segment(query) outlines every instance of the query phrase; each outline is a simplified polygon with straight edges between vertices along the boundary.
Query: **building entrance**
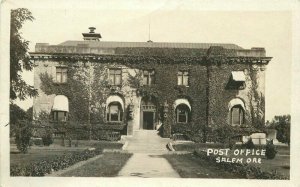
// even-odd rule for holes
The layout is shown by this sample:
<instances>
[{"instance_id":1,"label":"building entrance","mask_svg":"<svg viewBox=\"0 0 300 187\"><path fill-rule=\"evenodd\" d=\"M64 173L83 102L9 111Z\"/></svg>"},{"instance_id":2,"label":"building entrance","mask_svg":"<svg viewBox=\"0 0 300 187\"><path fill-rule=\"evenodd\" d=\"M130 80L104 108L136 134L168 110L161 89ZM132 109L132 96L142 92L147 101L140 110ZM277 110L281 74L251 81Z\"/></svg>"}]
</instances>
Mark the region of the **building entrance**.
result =
<instances>
[{"instance_id":1,"label":"building entrance","mask_svg":"<svg viewBox=\"0 0 300 187\"><path fill-rule=\"evenodd\" d=\"M154 130L156 127L157 116L156 115L156 108L155 101L152 99L143 98L141 102L141 120L140 129L150 130Z\"/></svg>"},{"instance_id":2,"label":"building entrance","mask_svg":"<svg viewBox=\"0 0 300 187\"><path fill-rule=\"evenodd\" d=\"M143 129L152 130L155 128L154 125L154 120L155 122L154 116L154 112L143 112Z\"/></svg>"}]
</instances>

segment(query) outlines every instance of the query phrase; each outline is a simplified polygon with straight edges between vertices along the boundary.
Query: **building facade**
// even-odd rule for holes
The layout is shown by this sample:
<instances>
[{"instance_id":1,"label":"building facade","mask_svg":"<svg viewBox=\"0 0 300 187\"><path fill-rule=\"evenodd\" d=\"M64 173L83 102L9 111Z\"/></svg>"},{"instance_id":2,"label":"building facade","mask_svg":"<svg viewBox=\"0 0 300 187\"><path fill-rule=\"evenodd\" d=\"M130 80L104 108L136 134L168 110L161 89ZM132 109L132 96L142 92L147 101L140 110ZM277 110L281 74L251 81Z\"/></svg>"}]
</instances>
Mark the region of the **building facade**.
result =
<instances>
[{"instance_id":1,"label":"building facade","mask_svg":"<svg viewBox=\"0 0 300 187\"><path fill-rule=\"evenodd\" d=\"M101 35L95 32L93 27L89 33L83 33L84 41L67 41L57 45L51 45L44 43L36 43L35 52L30 53L35 65L34 72L34 85L38 90L39 96L34 99L33 107L36 118L42 113L49 115L49 120L55 122L62 121L74 126L86 126L97 140L97 130L119 132L126 135L132 135L134 130L147 129L159 129L164 137L169 137L174 133L180 133L197 134L206 140L210 130L224 126L228 126L240 129L255 128L264 124L265 104L265 77L266 67L272 57L266 57L265 48L258 48L244 49L234 44L184 43L132 42L114 42L100 41Z\"/></svg>"}]
</instances>

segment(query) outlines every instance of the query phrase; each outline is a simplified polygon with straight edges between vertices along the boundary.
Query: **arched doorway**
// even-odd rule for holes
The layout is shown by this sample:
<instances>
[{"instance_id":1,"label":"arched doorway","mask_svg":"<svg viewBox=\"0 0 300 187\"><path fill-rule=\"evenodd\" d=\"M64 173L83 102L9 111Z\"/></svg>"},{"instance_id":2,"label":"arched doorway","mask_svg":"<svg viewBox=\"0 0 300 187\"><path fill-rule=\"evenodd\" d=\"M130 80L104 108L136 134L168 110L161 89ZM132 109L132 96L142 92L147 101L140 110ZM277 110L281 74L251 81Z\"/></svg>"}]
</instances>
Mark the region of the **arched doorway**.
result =
<instances>
[{"instance_id":1,"label":"arched doorway","mask_svg":"<svg viewBox=\"0 0 300 187\"><path fill-rule=\"evenodd\" d=\"M141 108L140 125L140 129L151 130L152 130L156 129L157 121L158 118L157 113L157 103L154 98L143 97L141 101Z\"/></svg>"}]
</instances>

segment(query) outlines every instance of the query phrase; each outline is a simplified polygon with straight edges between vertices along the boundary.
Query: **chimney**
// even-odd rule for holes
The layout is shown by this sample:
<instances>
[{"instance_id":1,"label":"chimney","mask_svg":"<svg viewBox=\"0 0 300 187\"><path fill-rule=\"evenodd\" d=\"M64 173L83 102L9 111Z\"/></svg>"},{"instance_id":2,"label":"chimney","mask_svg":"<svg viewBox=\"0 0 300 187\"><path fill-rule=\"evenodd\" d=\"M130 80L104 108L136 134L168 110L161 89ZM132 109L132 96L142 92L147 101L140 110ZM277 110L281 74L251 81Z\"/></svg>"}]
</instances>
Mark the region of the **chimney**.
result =
<instances>
[{"instance_id":1,"label":"chimney","mask_svg":"<svg viewBox=\"0 0 300 187\"><path fill-rule=\"evenodd\" d=\"M101 33L95 33L96 28L94 27L89 27L90 32L88 33L82 33L83 37L83 39L89 41L89 40L94 41L100 41L100 38L102 38L100 34Z\"/></svg>"}]
</instances>

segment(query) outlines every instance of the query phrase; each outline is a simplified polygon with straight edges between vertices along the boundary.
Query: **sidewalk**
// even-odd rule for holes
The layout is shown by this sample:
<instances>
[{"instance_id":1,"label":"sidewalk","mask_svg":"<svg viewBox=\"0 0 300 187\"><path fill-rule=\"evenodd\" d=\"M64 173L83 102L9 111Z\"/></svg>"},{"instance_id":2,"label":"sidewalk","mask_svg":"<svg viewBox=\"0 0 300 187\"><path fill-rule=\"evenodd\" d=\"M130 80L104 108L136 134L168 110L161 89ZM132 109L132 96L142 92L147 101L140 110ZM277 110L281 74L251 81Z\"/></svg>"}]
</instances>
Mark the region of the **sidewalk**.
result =
<instances>
[{"instance_id":1,"label":"sidewalk","mask_svg":"<svg viewBox=\"0 0 300 187\"><path fill-rule=\"evenodd\" d=\"M117 177L133 177L152 178L161 177L170 178L168 177L180 178L180 177L177 172L173 169L166 159L161 156L157 155L150 155L146 153L134 153L134 155L130 158L126 164L119 173Z\"/></svg>"},{"instance_id":2,"label":"sidewalk","mask_svg":"<svg viewBox=\"0 0 300 187\"><path fill-rule=\"evenodd\" d=\"M168 153L166 146L169 141L169 138L162 138L157 135L157 131L153 130L141 130L139 131L135 131L133 137L129 137L125 140L129 143L125 150L133 154L133 155L119 173L118 176L121 177L141 177L145 178L154 177L175 177L180 178L179 174L175 171L166 159L161 156L162 155Z\"/></svg>"}]
</instances>

